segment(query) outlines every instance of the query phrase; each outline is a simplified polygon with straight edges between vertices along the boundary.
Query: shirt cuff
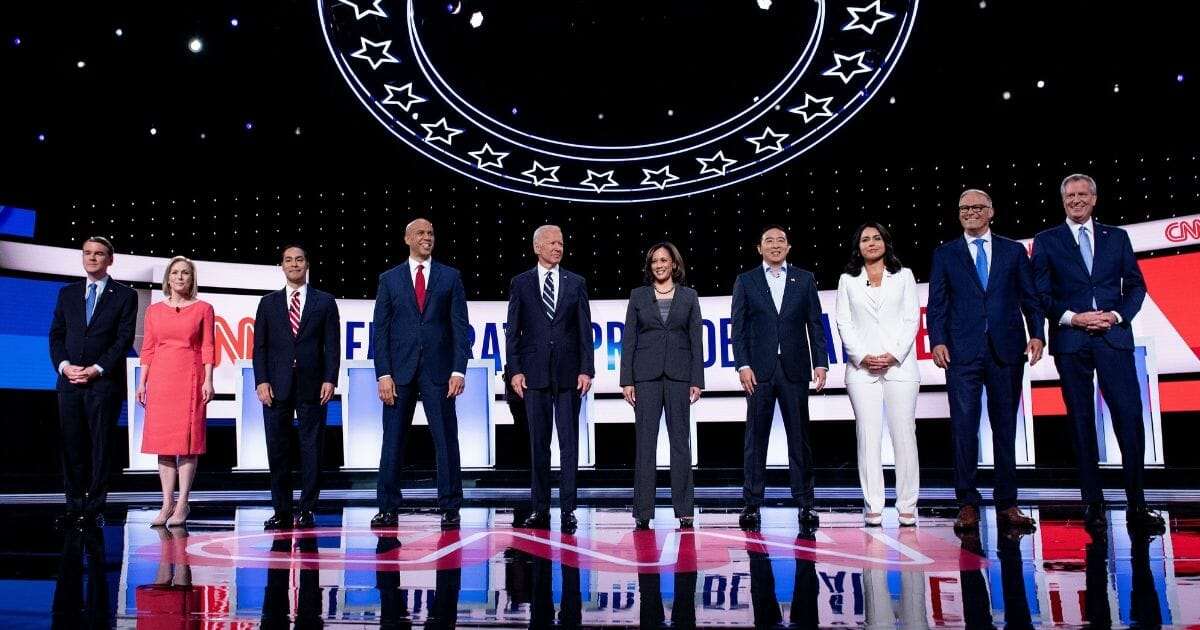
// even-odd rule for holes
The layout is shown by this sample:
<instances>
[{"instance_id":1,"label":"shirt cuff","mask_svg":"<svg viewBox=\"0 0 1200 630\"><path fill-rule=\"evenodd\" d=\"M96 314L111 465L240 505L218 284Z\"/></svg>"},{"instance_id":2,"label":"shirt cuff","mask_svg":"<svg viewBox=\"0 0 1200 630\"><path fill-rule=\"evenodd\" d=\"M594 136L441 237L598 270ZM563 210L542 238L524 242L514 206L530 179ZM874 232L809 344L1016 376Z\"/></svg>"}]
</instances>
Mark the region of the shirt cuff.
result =
<instances>
[{"instance_id":1,"label":"shirt cuff","mask_svg":"<svg viewBox=\"0 0 1200 630\"><path fill-rule=\"evenodd\" d=\"M377 377L377 382L380 381L385 378L391 378L391 377L390 373L389 375L384 375Z\"/></svg>"},{"instance_id":2,"label":"shirt cuff","mask_svg":"<svg viewBox=\"0 0 1200 630\"><path fill-rule=\"evenodd\" d=\"M1060 318L1059 324L1063 326L1071 326L1073 317L1076 313L1070 310L1066 310Z\"/></svg>"},{"instance_id":3,"label":"shirt cuff","mask_svg":"<svg viewBox=\"0 0 1200 630\"><path fill-rule=\"evenodd\" d=\"M1123 319L1119 313L1115 311L1108 311L1113 314L1116 319L1116 323L1118 324L1122 324L1123 323Z\"/></svg>"},{"instance_id":4,"label":"shirt cuff","mask_svg":"<svg viewBox=\"0 0 1200 630\"><path fill-rule=\"evenodd\" d=\"M740 372L744 370L748 369L751 367L748 365L744 365L737 368L737 371Z\"/></svg>"},{"instance_id":5,"label":"shirt cuff","mask_svg":"<svg viewBox=\"0 0 1200 630\"><path fill-rule=\"evenodd\" d=\"M457 376L465 379L465 374L456 371L452 371L451 375L452 377Z\"/></svg>"},{"instance_id":6,"label":"shirt cuff","mask_svg":"<svg viewBox=\"0 0 1200 630\"><path fill-rule=\"evenodd\" d=\"M64 360L59 363L58 368L58 373L63 376L63 369L71 364L68 360Z\"/></svg>"},{"instance_id":7,"label":"shirt cuff","mask_svg":"<svg viewBox=\"0 0 1200 630\"><path fill-rule=\"evenodd\" d=\"M101 376L104 374L104 369L98 364L93 364L93 366L98 372Z\"/></svg>"}]
</instances>

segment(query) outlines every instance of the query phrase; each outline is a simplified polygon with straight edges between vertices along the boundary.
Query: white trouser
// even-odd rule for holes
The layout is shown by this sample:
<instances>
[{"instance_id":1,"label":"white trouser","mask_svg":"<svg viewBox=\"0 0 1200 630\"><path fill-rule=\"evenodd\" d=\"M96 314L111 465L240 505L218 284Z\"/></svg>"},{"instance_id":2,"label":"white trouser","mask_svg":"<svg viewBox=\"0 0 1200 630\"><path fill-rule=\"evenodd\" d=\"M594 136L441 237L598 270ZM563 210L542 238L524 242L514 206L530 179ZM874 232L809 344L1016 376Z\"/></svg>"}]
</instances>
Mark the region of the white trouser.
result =
<instances>
[{"instance_id":1,"label":"white trouser","mask_svg":"<svg viewBox=\"0 0 1200 630\"><path fill-rule=\"evenodd\" d=\"M882 513L885 501L884 480L881 460L883 417L886 408L887 422L895 454L896 508L899 513L915 513L919 490L919 465L915 429L915 414L920 382L910 381L889 381L881 379L872 383L848 383L846 387L856 419L858 469L867 513Z\"/></svg>"},{"instance_id":2,"label":"white trouser","mask_svg":"<svg viewBox=\"0 0 1200 630\"><path fill-rule=\"evenodd\" d=\"M926 573L917 571L900 571L900 590L897 610L888 587L888 570L875 568L863 570L865 627L869 630L893 630L898 627L907 629L918 630L929 628L925 605L925 587Z\"/></svg>"}]
</instances>

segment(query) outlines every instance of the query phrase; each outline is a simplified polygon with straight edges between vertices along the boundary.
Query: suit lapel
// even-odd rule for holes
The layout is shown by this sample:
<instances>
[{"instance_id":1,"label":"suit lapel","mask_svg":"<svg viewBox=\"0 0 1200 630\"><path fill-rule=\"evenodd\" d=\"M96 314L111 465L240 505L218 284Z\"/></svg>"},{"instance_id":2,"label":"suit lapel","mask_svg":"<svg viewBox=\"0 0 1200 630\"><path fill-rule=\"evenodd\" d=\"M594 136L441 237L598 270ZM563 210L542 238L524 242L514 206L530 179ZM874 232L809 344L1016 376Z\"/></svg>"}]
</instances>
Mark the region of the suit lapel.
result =
<instances>
[{"instance_id":1,"label":"suit lapel","mask_svg":"<svg viewBox=\"0 0 1200 630\"><path fill-rule=\"evenodd\" d=\"M115 292L114 285L114 280L110 277L106 283L105 288L96 303L92 315L91 322L96 322L99 316L108 303L113 301ZM84 320L86 323L86 308L84 314ZM90 323L85 324L90 328ZM85 291L87 283L85 281Z\"/></svg>"},{"instance_id":2,"label":"suit lapel","mask_svg":"<svg viewBox=\"0 0 1200 630\"><path fill-rule=\"evenodd\" d=\"M567 289L572 280L568 272L559 266L559 283L556 289L558 294L555 297L555 303L554 316L551 321L557 321L562 317L564 310L564 304L565 298L568 293ZM541 300L541 287L536 286L535 282L535 290L538 294L537 298L540 303Z\"/></svg>"},{"instance_id":3,"label":"suit lapel","mask_svg":"<svg viewBox=\"0 0 1200 630\"><path fill-rule=\"evenodd\" d=\"M298 339L304 332L308 325L309 321L316 311L319 305L315 304L320 298L313 289L309 285L305 303L301 311L301 317L299 326L296 337Z\"/></svg>"},{"instance_id":4,"label":"suit lapel","mask_svg":"<svg viewBox=\"0 0 1200 630\"><path fill-rule=\"evenodd\" d=\"M1093 238L1093 274L1099 261L1103 260L1105 257L1102 253L1104 249L1110 243L1110 235L1107 227L1093 220L1094 233ZM1082 263L1082 254L1080 258Z\"/></svg>"},{"instance_id":5,"label":"suit lapel","mask_svg":"<svg viewBox=\"0 0 1200 630\"><path fill-rule=\"evenodd\" d=\"M1081 251L1075 238L1074 230L1065 223L1060 225L1059 233L1062 245L1069 254L1069 257L1077 264L1081 274L1090 278L1090 274L1083 260ZM1093 233L1092 237L1093 245L1093 262L1095 261L1096 241L1096 237Z\"/></svg>"},{"instance_id":6,"label":"suit lapel","mask_svg":"<svg viewBox=\"0 0 1200 630\"><path fill-rule=\"evenodd\" d=\"M799 276L799 272L789 263L787 268L787 272L783 295L779 311L780 316L793 304L797 302L800 289ZM765 272L763 278L765 284ZM769 296L769 289L768 287L768 298Z\"/></svg>"},{"instance_id":7,"label":"suit lapel","mask_svg":"<svg viewBox=\"0 0 1200 630\"><path fill-rule=\"evenodd\" d=\"M974 285L982 292L986 292L979 278L975 263L969 250L969 246L965 238L961 237L955 241L954 250L956 256L965 267ZM994 238L993 234L993 257L995 253Z\"/></svg>"}]
</instances>

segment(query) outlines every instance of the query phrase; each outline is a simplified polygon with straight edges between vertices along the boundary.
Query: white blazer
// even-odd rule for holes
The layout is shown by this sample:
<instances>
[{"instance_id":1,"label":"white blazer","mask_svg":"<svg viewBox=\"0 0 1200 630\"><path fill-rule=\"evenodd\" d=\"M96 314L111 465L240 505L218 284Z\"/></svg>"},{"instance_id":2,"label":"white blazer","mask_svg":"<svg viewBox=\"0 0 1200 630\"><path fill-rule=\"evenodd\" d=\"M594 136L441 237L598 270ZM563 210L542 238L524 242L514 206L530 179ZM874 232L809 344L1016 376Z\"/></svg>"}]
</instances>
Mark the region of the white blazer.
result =
<instances>
[{"instance_id":1,"label":"white blazer","mask_svg":"<svg viewBox=\"0 0 1200 630\"><path fill-rule=\"evenodd\" d=\"M893 381L920 381L920 374L914 345L919 326L920 310L916 282L910 269L902 268L895 274L885 271L880 288L870 289L867 285L867 276L865 268L856 276L842 274L839 281L836 305L836 323L848 361L845 379L846 384L875 382L882 378ZM899 361L881 375L874 374L860 365L864 356L890 353ZM879 291L877 306L867 291Z\"/></svg>"}]
</instances>

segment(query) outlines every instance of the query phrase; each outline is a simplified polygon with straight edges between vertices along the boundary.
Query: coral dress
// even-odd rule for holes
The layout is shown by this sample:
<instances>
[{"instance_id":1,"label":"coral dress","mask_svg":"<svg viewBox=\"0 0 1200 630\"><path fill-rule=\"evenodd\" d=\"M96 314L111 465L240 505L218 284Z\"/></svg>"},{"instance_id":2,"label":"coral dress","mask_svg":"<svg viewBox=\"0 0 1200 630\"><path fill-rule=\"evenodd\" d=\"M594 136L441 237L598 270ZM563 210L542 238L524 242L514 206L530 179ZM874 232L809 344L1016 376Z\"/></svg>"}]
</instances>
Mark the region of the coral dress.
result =
<instances>
[{"instance_id":1,"label":"coral dress","mask_svg":"<svg viewBox=\"0 0 1200 630\"><path fill-rule=\"evenodd\" d=\"M201 390L205 375L204 364L214 364L214 311L211 305L201 300L177 310L165 302L154 303L146 310L143 342L140 360L143 369L147 370L145 418L141 452L162 455L189 455L206 453L206 407Z\"/></svg>"}]
</instances>

